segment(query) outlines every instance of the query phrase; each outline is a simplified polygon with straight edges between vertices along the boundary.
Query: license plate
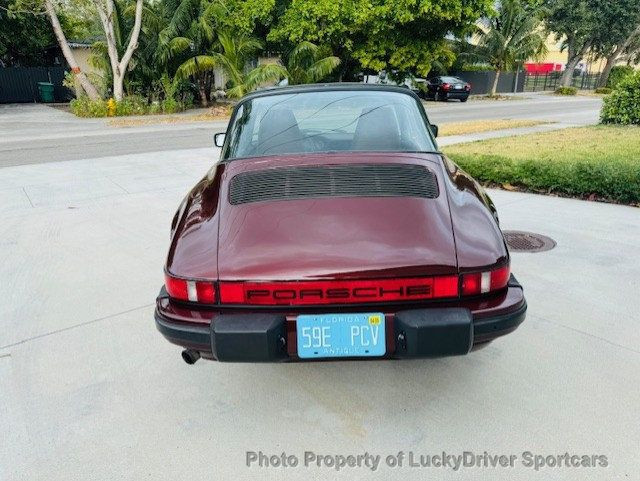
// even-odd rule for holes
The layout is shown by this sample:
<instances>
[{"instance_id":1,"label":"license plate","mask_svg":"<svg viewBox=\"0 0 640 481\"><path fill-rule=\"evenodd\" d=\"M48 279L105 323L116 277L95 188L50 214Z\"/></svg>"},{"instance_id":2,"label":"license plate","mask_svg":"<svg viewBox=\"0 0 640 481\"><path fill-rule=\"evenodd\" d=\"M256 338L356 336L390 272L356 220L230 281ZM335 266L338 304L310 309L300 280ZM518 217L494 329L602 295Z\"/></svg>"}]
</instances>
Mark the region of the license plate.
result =
<instances>
[{"instance_id":1,"label":"license plate","mask_svg":"<svg viewBox=\"0 0 640 481\"><path fill-rule=\"evenodd\" d=\"M369 357L382 356L386 353L385 322L384 314L378 313L342 314L301 315L297 317L297 343L298 357L303 358Z\"/></svg>"},{"instance_id":2,"label":"license plate","mask_svg":"<svg viewBox=\"0 0 640 481\"><path fill-rule=\"evenodd\" d=\"M455 89L457 89L459 90L463 88L462 85L457 85L456 84Z\"/></svg>"}]
</instances>

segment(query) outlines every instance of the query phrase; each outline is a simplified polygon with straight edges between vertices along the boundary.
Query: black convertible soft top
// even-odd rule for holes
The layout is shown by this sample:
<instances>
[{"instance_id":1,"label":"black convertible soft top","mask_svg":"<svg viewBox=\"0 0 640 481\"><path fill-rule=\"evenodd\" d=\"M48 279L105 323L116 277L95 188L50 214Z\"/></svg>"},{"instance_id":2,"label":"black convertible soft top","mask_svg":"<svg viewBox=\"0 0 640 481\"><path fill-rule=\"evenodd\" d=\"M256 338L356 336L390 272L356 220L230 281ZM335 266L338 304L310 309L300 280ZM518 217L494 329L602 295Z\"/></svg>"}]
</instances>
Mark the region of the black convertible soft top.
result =
<instances>
[{"instance_id":1,"label":"black convertible soft top","mask_svg":"<svg viewBox=\"0 0 640 481\"><path fill-rule=\"evenodd\" d=\"M334 82L336 83L310 84L287 86L279 86L271 87L249 93L241 99L239 103L249 99L273 95L304 93L320 91L387 91L401 93L411 96L420 102L419 98L413 91L406 87L389 85L375 84L370 84L351 82Z\"/></svg>"}]
</instances>

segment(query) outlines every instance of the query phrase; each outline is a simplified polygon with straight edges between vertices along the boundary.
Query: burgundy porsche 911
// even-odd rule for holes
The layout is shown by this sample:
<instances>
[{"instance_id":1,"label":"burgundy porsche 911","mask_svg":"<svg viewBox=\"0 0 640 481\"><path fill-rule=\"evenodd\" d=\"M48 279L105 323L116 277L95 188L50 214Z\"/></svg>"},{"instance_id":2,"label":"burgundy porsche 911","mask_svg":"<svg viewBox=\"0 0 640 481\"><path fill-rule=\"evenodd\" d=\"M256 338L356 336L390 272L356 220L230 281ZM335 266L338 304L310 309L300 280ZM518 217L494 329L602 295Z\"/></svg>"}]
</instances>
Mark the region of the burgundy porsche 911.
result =
<instances>
[{"instance_id":1,"label":"burgundy porsche 911","mask_svg":"<svg viewBox=\"0 0 640 481\"><path fill-rule=\"evenodd\" d=\"M221 159L183 200L171 223L171 243L165 268L165 283L157 299L155 318L158 329L171 342L184 347L183 358L190 364L202 357L222 361L246 362L435 357L462 354L514 330L524 320L527 307L522 288L510 272L510 258L493 204L480 185L439 151L434 139L438 128L430 124L419 98L408 89L385 86L334 84L279 88L249 94L235 106L226 134L216 134L215 144L222 147Z\"/></svg>"}]
</instances>

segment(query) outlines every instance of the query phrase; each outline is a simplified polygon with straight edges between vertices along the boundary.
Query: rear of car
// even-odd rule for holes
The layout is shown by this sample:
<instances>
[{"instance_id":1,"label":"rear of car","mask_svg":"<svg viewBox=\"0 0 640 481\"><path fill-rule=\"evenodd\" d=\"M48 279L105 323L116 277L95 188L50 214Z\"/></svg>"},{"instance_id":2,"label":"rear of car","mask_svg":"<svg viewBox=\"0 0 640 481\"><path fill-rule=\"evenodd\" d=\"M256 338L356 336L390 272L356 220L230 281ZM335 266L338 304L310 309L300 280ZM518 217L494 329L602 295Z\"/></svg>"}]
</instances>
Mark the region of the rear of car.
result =
<instances>
[{"instance_id":1,"label":"rear of car","mask_svg":"<svg viewBox=\"0 0 640 481\"><path fill-rule=\"evenodd\" d=\"M423 110L416 96L402 88L301 87L251 96L236 107L229 128L220 163L191 191L174 217L165 284L156 302L156 326L168 340L185 348L184 359L192 362L199 357L241 362L429 357L461 354L515 329L524 318L526 306L521 287L510 274L509 256L492 207L478 185L438 153Z\"/></svg>"},{"instance_id":2,"label":"rear of car","mask_svg":"<svg viewBox=\"0 0 640 481\"><path fill-rule=\"evenodd\" d=\"M430 80L428 91L431 98L441 101L446 101L450 99L456 99L466 103L471 92L471 84L457 77L445 76L440 76Z\"/></svg>"},{"instance_id":3,"label":"rear of car","mask_svg":"<svg viewBox=\"0 0 640 481\"><path fill-rule=\"evenodd\" d=\"M331 359L417 358L462 355L516 329L525 318L526 306L521 287L512 276L498 292L487 292L485 296L465 299L453 293L458 277L427 280L423 278L404 278L389 282L377 280L332 281L293 286L289 283L274 283L245 286L219 284L221 302L214 306L204 306L195 301L182 301L163 288L157 300L156 326L167 339L189 351L182 356L187 360L200 357L227 362L270 362ZM320 292L341 297L330 304L298 305L280 305L283 297L306 297L310 293L317 297ZM447 296L442 292L428 292L435 285L439 290L443 285L450 289ZM504 270L487 276L497 278L504 275ZM393 298L391 291L408 293ZM234 303L228 305L225 296Z\"/></svg>"}]
</instances>

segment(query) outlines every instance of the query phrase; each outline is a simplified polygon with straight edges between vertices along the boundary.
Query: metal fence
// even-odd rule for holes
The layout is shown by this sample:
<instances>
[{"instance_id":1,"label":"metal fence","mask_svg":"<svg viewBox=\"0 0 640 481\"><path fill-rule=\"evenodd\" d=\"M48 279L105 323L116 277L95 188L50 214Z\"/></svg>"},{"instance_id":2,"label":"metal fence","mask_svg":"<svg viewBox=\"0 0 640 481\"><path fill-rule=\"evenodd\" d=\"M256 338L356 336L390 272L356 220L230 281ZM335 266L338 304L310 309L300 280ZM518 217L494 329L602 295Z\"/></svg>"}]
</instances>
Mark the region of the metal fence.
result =
<instances>
[{"instance_id":1,"label":"metal fence","mask_svg":"<svg viewBox=\"0 0 640 481\"><path fill-rule=\"evenodd\" d=\"M452 74L472 84L472 94L486 94L490 93L496 75L496 71L457 71ZM525 82L524 72L502 72L499 78L496 93L503 93L522 92L524 87L524 80Z\"/></svg>"},{"instance_id":2,"label":"metal fence","mask_svg":"<svg viewBox=\"0 0 640 481\"><path fill-rule=\"evenodd\" d=\"M17 103L40 102L41 100L38 89L37 82L48 82L54 84L54 100L57 102L65 102L73 98L73 93L61 84L64 80L65 70L63 66L54 66L52 67L12 67L0 68L0 103Z\"/></svg>"},{"instance_id":3,"label":"metal fence","mask_svg":"<svg viewBox=\"0 0 640 481\"><path fill-rule=\"evenodd\" d=\"M526 73L524 90L529 92L542 91L555 91L560 85L560 78L563 72L551 72L546 74ZM576 88L582 90L592 90L596 88L600 73L589 73L585 72L573 76L571 85Z\"/></svg>"}]
</instances>

